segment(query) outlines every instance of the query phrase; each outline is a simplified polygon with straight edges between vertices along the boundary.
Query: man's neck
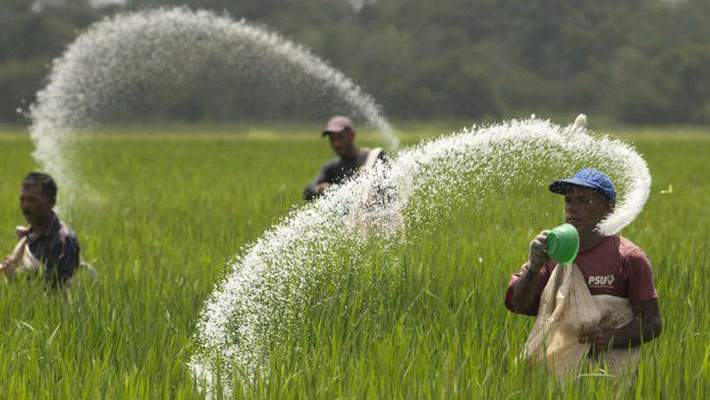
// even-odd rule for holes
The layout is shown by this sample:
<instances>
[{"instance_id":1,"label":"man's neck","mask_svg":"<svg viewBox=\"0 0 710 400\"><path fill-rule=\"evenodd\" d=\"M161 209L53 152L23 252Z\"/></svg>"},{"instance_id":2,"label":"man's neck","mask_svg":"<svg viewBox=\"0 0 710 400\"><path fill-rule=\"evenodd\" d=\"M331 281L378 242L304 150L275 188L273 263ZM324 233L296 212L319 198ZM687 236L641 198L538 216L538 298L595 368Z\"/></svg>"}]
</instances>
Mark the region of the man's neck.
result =
<instances>
[{"instance_id":1,"label":"man's neck","mask_svg":"<svg viewBox=\"0 0 710 400\"><path fill-rule=\"evenodd\" d=\"M360 151L359 147L355 146L353 146L349 152L345 155L341 157L345 160L349 160L349 161L357 159L360 153Z\"/></svg>"},{"instance_id":2,"label":"man's neck","mask_svg":"<svg viewBox=\"0 0 710 400\"><path fill-rule=\"evenodd\" d=\"M600 243L605 237L597 232L596 230L592 230L594 231L582 233L580 236L580 245L579 252L583 252L587 251L591 249Z\"/></svg>"},{"instance_id":3,"label":"man's neck","mask_svg":"<svg viewBox=\"0 0 710 400\"><path fill-rule=\"evenodd\" d=\"M53 221L54 217L54 213L51 213L41 221L37 223L30 226L30 233L33 238L37 238L48 231Z\"/></svg>"}]
</instances>

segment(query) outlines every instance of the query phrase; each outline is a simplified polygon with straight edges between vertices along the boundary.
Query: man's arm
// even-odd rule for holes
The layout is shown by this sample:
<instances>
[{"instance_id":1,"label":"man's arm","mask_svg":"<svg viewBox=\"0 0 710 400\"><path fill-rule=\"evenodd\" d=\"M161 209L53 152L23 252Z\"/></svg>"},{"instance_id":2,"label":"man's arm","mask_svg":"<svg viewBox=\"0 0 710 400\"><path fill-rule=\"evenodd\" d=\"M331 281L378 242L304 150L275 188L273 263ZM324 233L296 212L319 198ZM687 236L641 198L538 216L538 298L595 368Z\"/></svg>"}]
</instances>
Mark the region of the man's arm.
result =
<instances>
[{"instance_id":1,"label":"man's arm","mask_svg":"<svg viewBox=\"0 0 710 400\"><path fill-rule=\"evenodd\" d=\"M542 267L549 258L546 252L546 247L545 243L549 231L543 231L535 237L530 244L529 257L527 268L523 273L519 280L514 284L509 306L513 312L524 314L528 314L530 310L538 300L539 287L540 283Z\"/></svg>"},{"instance_id":2,"label":"man's arm","mask_svg":"<svg viewBox=\"0 0 710 400\"><path fill-rule=\"evenodd\" d=\"M6 274L10 271L12 259L11 256L6 256L4 260L0 263L0 274Z\"/></svg>"},{"instance_id":3,"label":"man's arm","mask_svg":"<svg viewBox=\"0 0 710 400\"><path fill-rule=\"evenodd\" d=\"M527 269L520 278L514 285L512 291L512 295L510 303L510 307L511 311L521 314L531 314L530 310L533 308L536 301L536 296L538 289L540 277L540 271L541 267L533 267L528 265Z\"/></svg>"},{"instance_id":4,"label":"man's arm","mask_svg":"<svg viewBox=\"0 0 710 400\"><path fill-rule=\"evenodd\" d=\"M4 275L11 276L14 272L21 257L25 247L26 243L26 237L30 229L18 226L16 229L17 239L18 237L19 241L15 246L12 251L0 264L0 275Z\"/></svg>"},{"instance_id":5,"label":"man's arm","mask_svg":"<svg viewBox=\"0 0 710 400\"><path fill-rule=\"evenodd\" d=\"M304 199L307 201L311 201L317 198L330 185L325 181L327 180L329 163L320 169L319 173L315 179L305 188L304 193Z\"/></svg>"},{"instance_id":6,"label":"man's arm","mask_svg":"<svg viewBox=\"0 0 710 400\"><path fill-rule=\"evenodd\" d=\"M630 323L612 332L611 347L616 348L622 347L637 346L645 342L651 341L660 335L662 328L662 322L659 309L658 299L655 298L650 300L633 305L635 317Z\"/></svg>"},{"instance_id":7,"label":"man's arm","mask_svg":"<svg viewBox=\"0 0 710 400\"><path fill-rule=\"evenodd\" d=\"M598 330L582 336L580 342L590 342L593 348L592 352L599 352L609 348L624 348L633 347L652 340L660 335L662 328L662 322L659 310L658 299L655 298L633 305L634 317L632 321L620 328L614 330L604 331Z\"/></svg>"}]
</instances>

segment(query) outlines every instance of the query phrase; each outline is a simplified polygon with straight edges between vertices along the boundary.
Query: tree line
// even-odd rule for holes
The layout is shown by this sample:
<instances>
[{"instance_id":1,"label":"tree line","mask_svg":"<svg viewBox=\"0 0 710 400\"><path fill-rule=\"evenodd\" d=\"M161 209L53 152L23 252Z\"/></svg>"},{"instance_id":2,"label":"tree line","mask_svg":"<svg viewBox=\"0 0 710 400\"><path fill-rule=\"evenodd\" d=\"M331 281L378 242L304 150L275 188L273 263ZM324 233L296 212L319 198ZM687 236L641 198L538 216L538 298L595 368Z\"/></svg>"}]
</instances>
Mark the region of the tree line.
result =
<instances>
[{"instance_id":1,"label":"tree line","mask_svg":"<svg viewBox=\"0 0 710 400\"><path fill-rule=\"evenodd\" d=\"M90 24L112 14L162 6L184 5L196 9L206 9L262 24L307 47L345 73L383 105L389 117L427 119L432 118L497 118L524 113L560 113L584 111L630 123L710 123L710 22L710 3L706 0L385 0L356 2L344 0L127 0L98 8L93 0L3 0L0 20L0 122L21 122L24 117L18 111L34 101L35 93L46 85L51 63ZM208 110L199 114L197 118L212 118Z\"/></svg>"}]
</instances>

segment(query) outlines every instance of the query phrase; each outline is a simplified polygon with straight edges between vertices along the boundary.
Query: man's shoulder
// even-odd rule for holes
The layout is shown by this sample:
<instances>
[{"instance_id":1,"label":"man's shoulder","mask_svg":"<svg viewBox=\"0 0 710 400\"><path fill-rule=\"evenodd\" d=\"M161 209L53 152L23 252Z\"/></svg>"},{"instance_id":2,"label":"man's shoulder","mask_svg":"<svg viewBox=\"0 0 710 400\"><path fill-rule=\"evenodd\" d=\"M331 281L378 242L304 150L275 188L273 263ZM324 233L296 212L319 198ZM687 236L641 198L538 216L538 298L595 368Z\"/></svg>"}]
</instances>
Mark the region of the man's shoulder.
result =
<instances>
[{"instance_id":1,"label":"man's shoulder","mask_svg":"<svg viewBox=\"0 0 710 400\"><path fill-rule=\"evenodd\" d=\"M78 238L75 232L71 226L67 223L60 219L58 219L59 223L58 236L61 241L65 243L78 243Z\"/></svg>"},{"instance_id":2,"label":"man's shoulder","mask_svg":"<svg viewBox=\"0 0 710 400\"><path fill-rule=\"evenodd\" d=\"M389 158L386 153L383 149L378 147L379 148L362 148L360 156L358 159L358 165L367 165L371 166L378 160L384 163L389 163Z\"/></svg>"},{"instance_id":3,"label":"man's shoulder","mask_svg":"<svg viewBox=\"0 0 710 400\"><path fill-rule=\"evenodd\" d=\"M342 160L338 158L335 158L330 160L323 164L321 168L325 171L330 170L332 170L336 168L341 164Z\"/></svg>"},{"instance_id":4,"label":"man's shoulder","mask_svg":"<svg viewBox=\"0 0 710 400\"><path fill-rule=\"evenodd\" d=\"M589 253L592 259L606 260L602 262L620 262L623 264L630 262L647 260L647 256L641 248L630 240L619 235L611 235L605 237L604 240Z\"/></svg>"},{"instance_id":5,"label":"man's shoulder","mask_svg":"<svg viewBox=\"0 0 710 400\"><path fill-rule=\"evenodd\" d=\"M622 257L637 256L641 256L646 257L645 252L637 245L629 239L622 236L618 236L619 238L619 244L618 246L619 252Z\"/></svg>"},{"instance_id":6,"label":"man's shoulder","mask_svg":"<svg viewBox=\"0 0 710 400\"><path fill-rule=\"evenodd\" d=\"M380 148L375 148L370 151L372 151L376 152L377 156L377 159L385 161L386 160L388 160L388 157L384 149Z\"/></svg>"},{"instance_id":7,"label":"man's shoulder","mask_svg":"<svg viewBox=\"0 0 710 400\"><path fill-rule=\"evenodd\" d=\"M365 147L361 148L361 153L364 157L368 157L369 156L371 152L376 152L372 154L377 154L378 158L387 157L386 153L384 149L380 147L370 148Z\"/></svg>"},{"instance_id":8,"label":"man's shoulder","mask_svg":"<svg viewBox=\"0 0 710 400\"><path fill-rule=\"evenodd\" d=\"M637 245L629 239L619 236L619 240L618 251L622 261L623 268L629 268L635 271L639 269L651 269L651 263L645 252Z\"/></svg>"}]
</instances>

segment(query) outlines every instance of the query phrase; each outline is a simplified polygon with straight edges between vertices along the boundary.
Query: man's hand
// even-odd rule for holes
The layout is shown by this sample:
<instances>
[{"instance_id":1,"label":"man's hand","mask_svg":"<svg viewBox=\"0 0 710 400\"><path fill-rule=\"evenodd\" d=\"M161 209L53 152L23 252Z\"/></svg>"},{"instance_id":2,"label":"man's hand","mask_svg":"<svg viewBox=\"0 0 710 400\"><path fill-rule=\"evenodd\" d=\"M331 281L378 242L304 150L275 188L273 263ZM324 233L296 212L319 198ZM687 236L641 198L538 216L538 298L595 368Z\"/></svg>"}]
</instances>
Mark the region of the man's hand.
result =
<instances>
[{"instance_id":1,"label":"man's hand","mask_svg":"<svg viewBox=\"0 0 710 400\"><path fill-rule=\"evenodd\" d=\"M20 226L16 226L15 231L18 240L28 235L29 233L30 228L28 227Z\"/></svg>"},{"instance_id":2,"label":"man's hand","mask_svg":"<svg viewBox=\"0 0 710 400\"><path fill-rule=\"evenodd\" d=\"M324 182L317 185L316 185L314 189L316 193L321 194L331 186L331 184Z\"/></svg>"},{"instance_id":3,"label":"man's hand","mask_svg":"<svg viewBox=\"0 0 710 400\"><path fill-rule=\"evenodd\" d=\"M13 269L12 263L14 261L11 256L7 256L0 264L0 275L7 275L11 273Z\"/></svg>"},{"instance_id":4,"label":"man's hand","mask_svg":"<svg viewBox=\"0 0 710 400\"><path fill-rule=\"evenodd\" d=\"M529 269L536 273L542 267L544 263L550 260L546 248L546 240L550 230L544 230L533 239L530 244L529 253Z\"/></svg>"},{"instance_id":5,"label":"man's hand","mask_svg":"<svg viewBox=\"0 0 710 400\"><path fill-rule=\"evenodd\" d=\"M538 284L541 276L540 272L544 264L549 258L546 252L546 239L549 231L545 230L540 233L531 241L529 249L529 260L526 267L527 269L520 277L513 287L512 296L510 300L510 309L517 313L535 315L538 307L534 305L539 301Z\"/></svg>"},{"instance_id":6,"label":"man's hand","mask_svg":"<svg viewBox=\"0 0 710 400\"><path fill-rule=\"evenodd\" d=\"M604 330L597 328L589 331L581 334L578 338L579 343L588 343L592 345L590 350L591 354L599 354L607 350L610 346L613 332L610 330Z\"/></svg>"}]
</instances>

